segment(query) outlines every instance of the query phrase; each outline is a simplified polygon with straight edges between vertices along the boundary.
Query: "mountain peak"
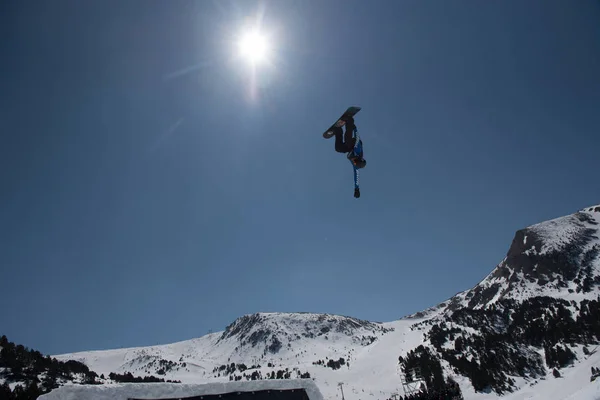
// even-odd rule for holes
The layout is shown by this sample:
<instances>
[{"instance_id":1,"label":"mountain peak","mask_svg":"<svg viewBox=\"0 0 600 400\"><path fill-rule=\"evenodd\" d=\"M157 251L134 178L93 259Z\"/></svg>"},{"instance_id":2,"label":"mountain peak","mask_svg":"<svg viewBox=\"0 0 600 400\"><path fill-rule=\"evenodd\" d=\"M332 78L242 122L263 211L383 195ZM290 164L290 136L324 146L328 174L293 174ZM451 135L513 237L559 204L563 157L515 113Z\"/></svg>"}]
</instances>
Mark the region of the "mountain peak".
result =
<instances>
[{"instance_id":1,"label":"mountain peak","mask_svg":"<svg viewBox=\"0 0 600 400\"><path fill-rule=\"evenodd\" d=\"M566 298L582 298L593 297L592 289L600 284L600 206L593 206L569 215L536 224L516 232L506 256L491 273L472 289L458 294L450 300L449 306L450 310L465 306L469 308L482 308L504 298L510 298L521 300L535 296L552 296Z\"/></svg>"},{"instance_id":2,"label":"mountain peak","mask_svg":"<svg viewBox=\"0 0 600 400\"><path fill-rule=\"evenodd\" d=\"M234 340L239 343L239 347L264 348L264 353L276 354L280 351L285 342L289 348L292 342L308 338L313 339L321 337L328 341L331 335L333 340L340 336L354 337L358 334L373 333L384 333L388 330L379 323L372 322L351 317L331 314L321 314L305 312L286 313L280 312L260 312L241 316L225 328L218 341Z\"/></svg>"}]
</instances>

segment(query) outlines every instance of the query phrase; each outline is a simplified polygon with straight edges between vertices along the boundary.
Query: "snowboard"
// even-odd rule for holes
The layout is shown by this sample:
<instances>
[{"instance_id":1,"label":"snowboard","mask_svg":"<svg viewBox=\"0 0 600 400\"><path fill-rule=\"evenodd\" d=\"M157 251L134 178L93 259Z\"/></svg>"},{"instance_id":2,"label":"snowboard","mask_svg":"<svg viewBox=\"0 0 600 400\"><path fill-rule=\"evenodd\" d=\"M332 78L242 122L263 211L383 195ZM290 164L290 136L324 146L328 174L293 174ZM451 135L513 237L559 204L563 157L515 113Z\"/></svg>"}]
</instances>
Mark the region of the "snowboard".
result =
<instances>
[{"instance_id":1,"label":"snowboard","mask_svg":"<svg viewBox=\"0 0 600 400\"><path fill-rule=\"evenodd\" d=\"M334 133L333 128L343 126L343 118L348 117L356 115L361 109L361 107L356 106L352 106L347 108L345 112L338 118L336 122L331 125L323 134L324 138L328 139L334 136Z\"/></svg>"}]
</instances>

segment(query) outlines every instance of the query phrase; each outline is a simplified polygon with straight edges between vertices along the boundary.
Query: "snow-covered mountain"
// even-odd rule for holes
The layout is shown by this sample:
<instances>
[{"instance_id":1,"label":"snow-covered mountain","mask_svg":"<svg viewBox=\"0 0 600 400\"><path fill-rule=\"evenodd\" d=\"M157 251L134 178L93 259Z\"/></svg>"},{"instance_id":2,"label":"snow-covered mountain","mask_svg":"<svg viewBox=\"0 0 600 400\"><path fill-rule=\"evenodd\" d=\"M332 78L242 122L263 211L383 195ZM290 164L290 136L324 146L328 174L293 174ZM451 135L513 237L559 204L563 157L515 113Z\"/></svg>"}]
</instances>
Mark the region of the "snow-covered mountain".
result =
<instances>
[{"instance_id":1,"label":"snow-covered mountain","mask_svg":"<svg viewBox=\"0 0 600 400\"><path fill-rule=\"evenodd\" d=\"M238 318L222 332L210 334L199 338L166 345L102 351L85 352L55 356L60 360L74 360L82 362L98 373L107 375L111 372L121 373L130 372L134 375L153 375L184 382L202 383L217 380L237 380L246 375L255 379L282 378L297 378L317 376L335 376L342 370L359 372L361 368L352 366L355 360L367 357L376 343L383 342L387 343L386 347L396 341L405 342L406 331L410 331L409 326L412 322L376 323L338 315L303 313L257 313ZM391 375L396 373L397 355L388 363ZM414 332L411 346L420 343L420 335ZM392 335L399 326L401 333ZM374 362L378 361L380 357L374 356Z\"/></svg>"},{"instance_id":2,"label":"snow-covered mountain","mask_svg":"<svg viewBox=\"0 0 600 400\"><path fill-rule=\"evenodd\" d=\"M570 215L518 230L506 256L491 273L475 286L429 309L393 322L380 323L333 315L305 313L259 313L238 318L222 332L168 345L57 355L58 360L78 360L99 374L130 372L134 375L153 375L189 383L200 383L246 379L313 378L326 398L341 397L337 383L344 382L344 394L350 399L388 399L395 393L403 394L400 371L419 366L429 385L439 384L439 371L458 382L466 398L494 397L500 394L512 396L523 391L545 393L543 388L555 381L557 375L574 377L569 371L582 363L597 364L600 360L595 350L600 338L600 206L593 206Z\"/></svg>"},{"instance_id":3,"label":"snow-covered mountain","mask_svg":"<svg viewBox=\"0 0 600 400\"><path fill-rule=\"evenodd\" d=\"M567 216L540 223L516 232L511 246L504 260L481 282L475 287L454 297L449 304L450 309L459 307L482 308L502 299L509 298L520 300L536 296L548 296L579 300L585 298L594 299L598 292L592 289L600 283L600 206L594 206Z\"/></svg>"}]
</instances>

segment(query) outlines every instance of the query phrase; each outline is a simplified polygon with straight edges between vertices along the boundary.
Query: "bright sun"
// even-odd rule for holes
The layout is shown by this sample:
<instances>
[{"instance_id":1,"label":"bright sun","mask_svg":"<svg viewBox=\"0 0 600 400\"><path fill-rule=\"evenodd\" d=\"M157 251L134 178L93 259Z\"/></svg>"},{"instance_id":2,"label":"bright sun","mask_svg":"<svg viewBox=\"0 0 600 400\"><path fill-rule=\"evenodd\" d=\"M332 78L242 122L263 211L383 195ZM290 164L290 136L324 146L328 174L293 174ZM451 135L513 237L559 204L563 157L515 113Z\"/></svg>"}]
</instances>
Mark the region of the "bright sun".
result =
<instances>
[{"instance_id":1,"label":"bright sun","mask_svg":"<svg viewBox=\"0 0 600 400\"><path fill-rule=\"evenodd\" d=\"M253 64L261 63L267 60L269 51L269 44L267 38L259 32L255 30L246 32L240 39L238 44L239 46L240 54Z\"/></svg>"}]
</instances>

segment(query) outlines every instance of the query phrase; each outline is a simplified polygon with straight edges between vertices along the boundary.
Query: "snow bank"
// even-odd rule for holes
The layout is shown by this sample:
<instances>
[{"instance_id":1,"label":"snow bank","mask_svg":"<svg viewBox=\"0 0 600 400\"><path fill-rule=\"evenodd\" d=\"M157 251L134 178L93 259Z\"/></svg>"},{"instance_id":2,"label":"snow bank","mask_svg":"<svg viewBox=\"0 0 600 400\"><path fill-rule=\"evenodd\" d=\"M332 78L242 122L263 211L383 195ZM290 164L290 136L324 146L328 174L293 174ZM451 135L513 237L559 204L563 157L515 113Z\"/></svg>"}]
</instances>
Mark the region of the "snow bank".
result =
<instances>
[{"instance_id":1,"label":"snow bank","mask_svg":"<svg viewBox=\"0 0 600 400\"><path fill-rule=\"evenodd\" d=\"M264 390L277 390L304 389L311 400L323 400L323 396L313 381L306 379L294 379L290 380L268 380L225 382L219 382L204 384L151 383L131 383L96 385L65 385L37 398L41 400L126 400L130 398L156 399L165 398L183 398L195 396L230 393L235 392L246 392Z\"/></svg>"},{"instance_id":2,"label":"snow bank","mask_svg":"<svg viewBox=\"0 0 600 400\"><path fill-rule=\"evenodd\" d=\"M579 390L572 395L566 398L565 400L600 400L600 380L597 379L593 382Z\"/></svg>"}]
</instances>

